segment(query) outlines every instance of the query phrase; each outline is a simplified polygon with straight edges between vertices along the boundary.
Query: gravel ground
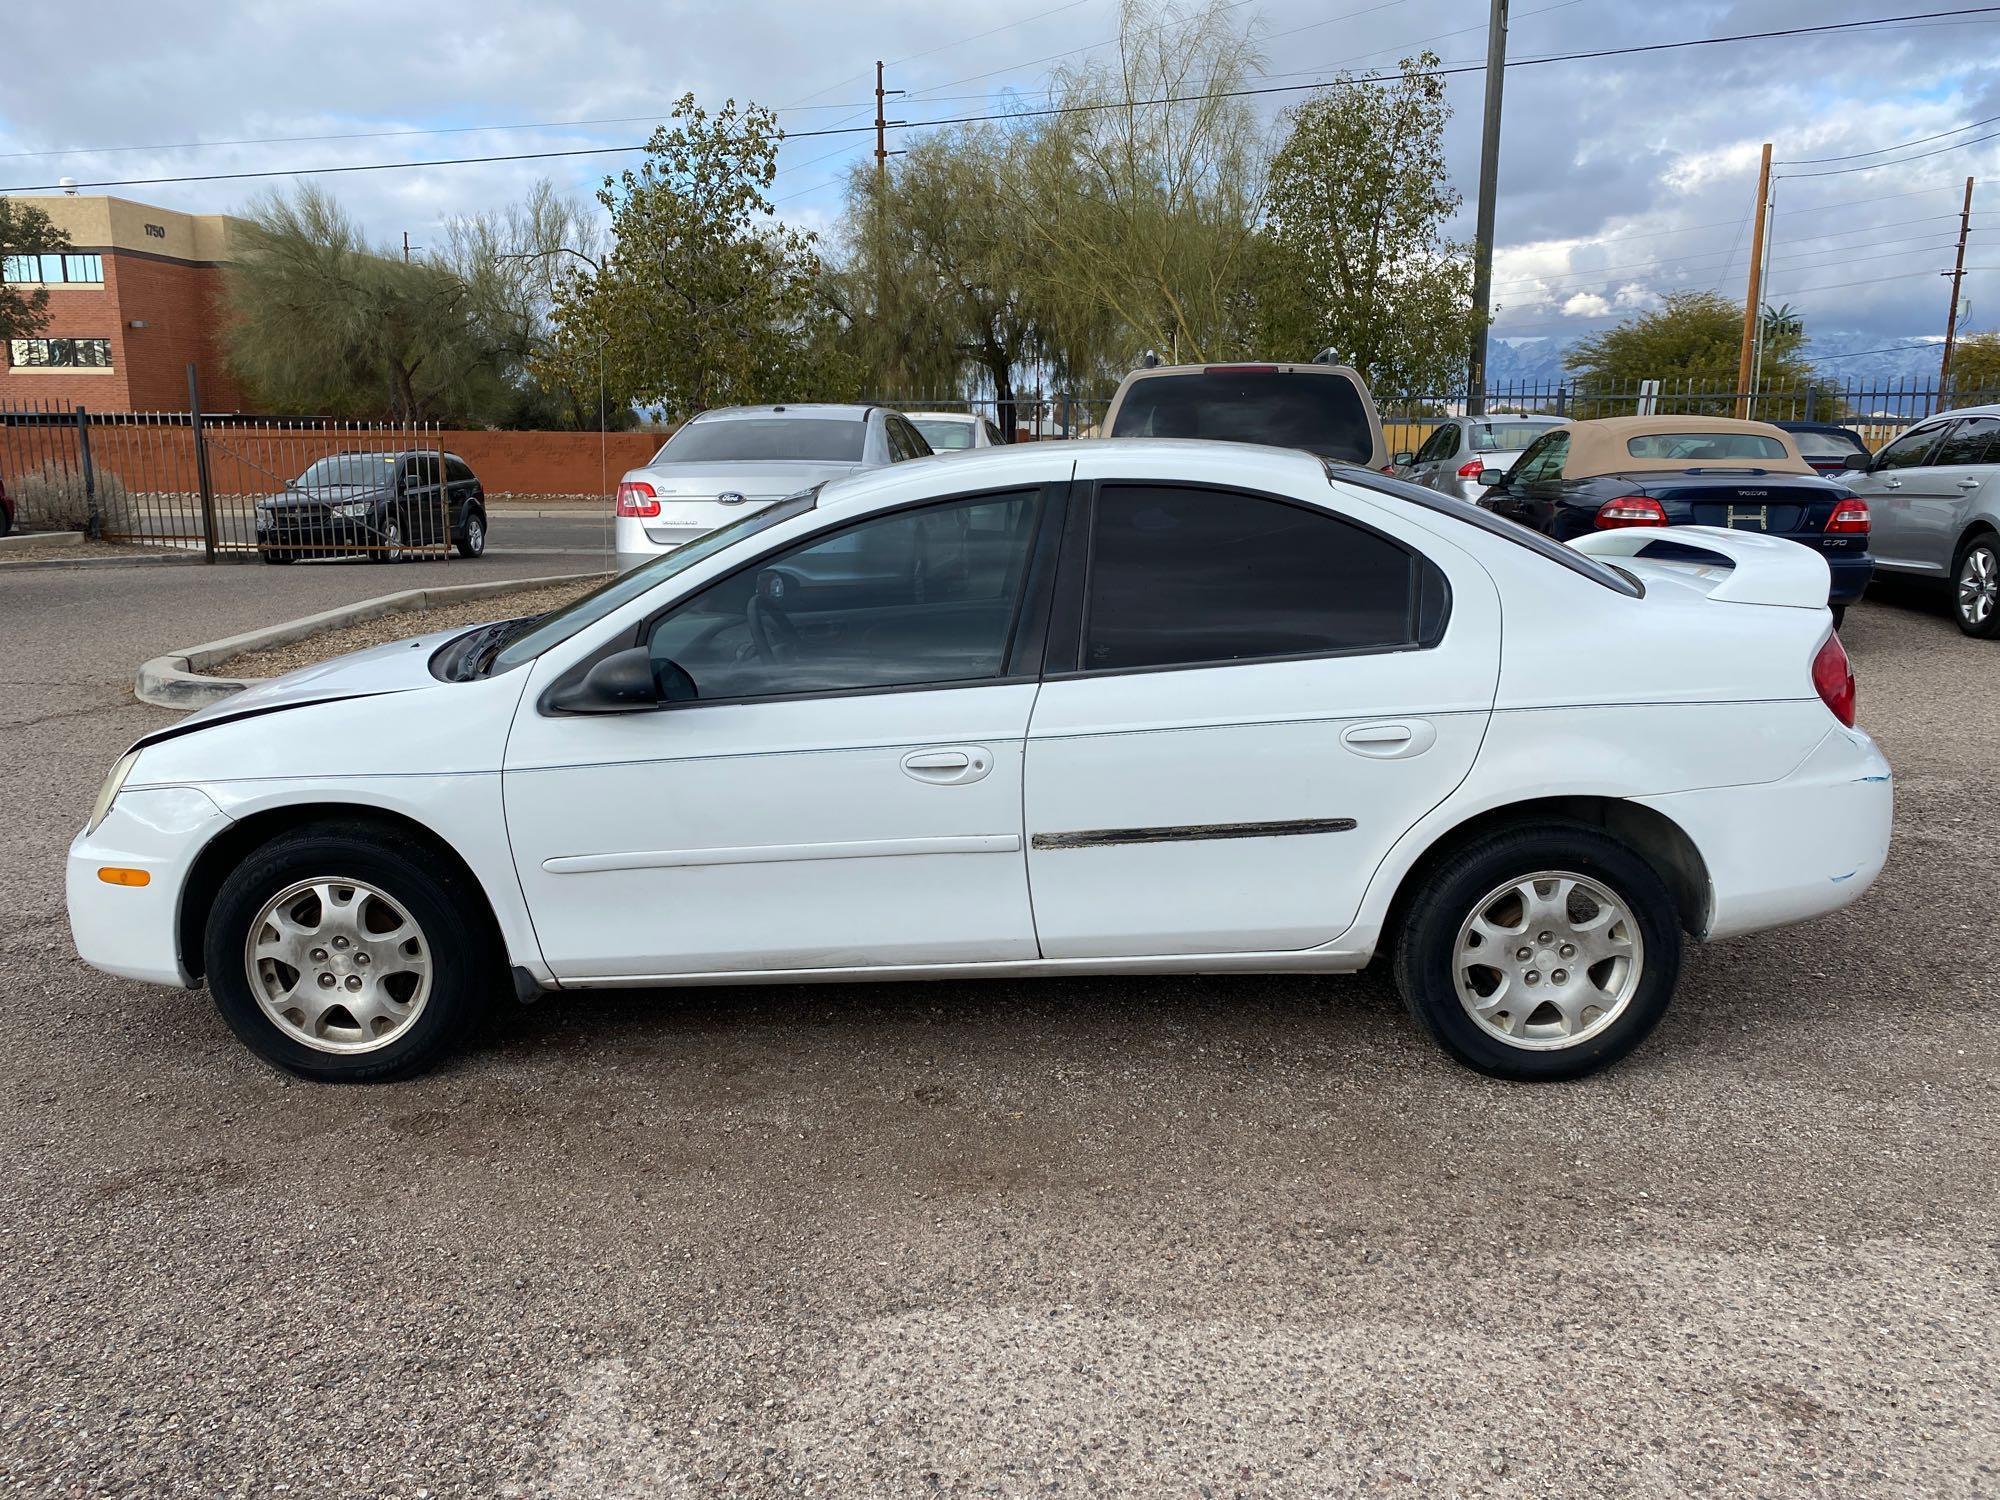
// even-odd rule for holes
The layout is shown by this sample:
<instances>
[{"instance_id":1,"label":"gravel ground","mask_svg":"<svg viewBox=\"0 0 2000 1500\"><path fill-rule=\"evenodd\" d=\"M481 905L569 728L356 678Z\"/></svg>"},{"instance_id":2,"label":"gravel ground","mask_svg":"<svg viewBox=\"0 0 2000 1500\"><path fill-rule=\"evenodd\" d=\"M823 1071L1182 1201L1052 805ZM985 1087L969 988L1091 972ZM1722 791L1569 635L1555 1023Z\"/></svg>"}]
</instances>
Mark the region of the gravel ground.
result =
<instances>
[{"instance_id":1,"label":"gravel ground","mask_svg":"<svg viewBox=\"0 0 2000 1500\"><path fill-rule=\"evenodd\" d=\"M1862 713L1898 769L1898 840L1881 883L1846 914L1692 952L1674 1012L1628 1064L1575 1086L1509 1087L1456 1069L1422 1040L1381 979L1193 978L628 992L509 1005L454 1067L409 1084L337 1091L294 1083L255 1064L201 996L150 990L83 969L62 926L60 852L104 769L134 734L172 719L129 700L132 663L174 641L212 638L249 606L174 568L77 607L83 574L0 580L11 648L0 659L0 736L11 802L0 832L0 1266L0 1491L33 1495L620 1496L1965 1496L2000 1493L2000 1133L1993 1100L2000 1063L2000 870L1990 856L2000 651L1901 601L1856 606L1844 632L1860 674ZM329 602L295 595L339 580L310 575L265 598L267 620Z\"/></svg>"},{"instance_id":2,"label":"gravel ground","mask_svg":"<svg viewBox=\"0 0 2000 1500\"><path fill-rule=\"evenodd\" d=\"M555 610L600 586L604 579L592 579L488 596L427 609L382 616L277 647L228 658L208 669L211 673L242 678L272 677L346 653L418 635Z\"/></svg>"}]
</instances>

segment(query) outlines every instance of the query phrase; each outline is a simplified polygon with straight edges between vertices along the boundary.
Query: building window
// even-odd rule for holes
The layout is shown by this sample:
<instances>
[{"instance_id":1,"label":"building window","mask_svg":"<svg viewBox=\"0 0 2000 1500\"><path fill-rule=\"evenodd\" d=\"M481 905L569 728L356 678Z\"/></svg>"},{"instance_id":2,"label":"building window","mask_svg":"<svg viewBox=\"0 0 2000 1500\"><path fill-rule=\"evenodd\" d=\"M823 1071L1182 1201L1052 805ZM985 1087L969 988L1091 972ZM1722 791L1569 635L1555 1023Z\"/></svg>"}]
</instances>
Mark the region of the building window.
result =
<instances>
[{"instance_id":1,"label":"building window","mask_svg":"<svg viewBox=\"0 0 2000 1500\"><path fill-rule=\"evenodd\" d=\"M79 284L101 284L103 280L102 256L94 253L58 253L35 255L8 255L0 263L0 280L10 283Z\"/></svg>"},{"instance_id":2,"label":"building window","mask_svg":"<svg viewBox=\"0 0 2000 1500\"><path fill-rule=\"evenodd\" d=\"M35 338L10 340L10 365L22 368L109 368L111 364L110 340L106 338Z\"/></svg>"}]
</instances>

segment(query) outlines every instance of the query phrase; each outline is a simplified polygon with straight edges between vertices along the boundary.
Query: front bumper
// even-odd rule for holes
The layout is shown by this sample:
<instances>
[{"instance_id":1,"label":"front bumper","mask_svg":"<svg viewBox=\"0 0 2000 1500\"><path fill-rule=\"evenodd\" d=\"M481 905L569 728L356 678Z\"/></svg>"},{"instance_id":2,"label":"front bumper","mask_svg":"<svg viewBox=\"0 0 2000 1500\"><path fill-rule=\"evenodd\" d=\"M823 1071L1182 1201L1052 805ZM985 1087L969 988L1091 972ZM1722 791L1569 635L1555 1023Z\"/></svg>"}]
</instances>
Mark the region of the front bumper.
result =
<instances>
[{"instance_id":1,"label":"front bumper","mask_svg":"<svg viewBox=\"0 0 2000 1500\"><path fill-rule=\"evenodd\" d=\"M180 902L189 871L201 850L232 821L203 793L193 787L160 787L122 790L105 819L94 832L79 832L69 848L66 873L67 909L77 953L92 967L125 978L184 988L196 983L179 945ZM106 884L97 873L104 867L144 870L150 878L144 887Z\"/></svg>"},{"instance_id":2,"label":"front bumper","mask_svg":"<svg viewBox=\"0 0 2000 1500\"><path fill-rule=\"evenodd\" d=\"M1888 763L1867 733L1835 725L1797 768L1778 781L1638 798L1676 823L1693 840L1708 870L1711 904L1701 936L1713 940L1807 920L1846 907L1866 892L1880 873L1890 845L1894 790Z\"/></svg>"}]
</instances>

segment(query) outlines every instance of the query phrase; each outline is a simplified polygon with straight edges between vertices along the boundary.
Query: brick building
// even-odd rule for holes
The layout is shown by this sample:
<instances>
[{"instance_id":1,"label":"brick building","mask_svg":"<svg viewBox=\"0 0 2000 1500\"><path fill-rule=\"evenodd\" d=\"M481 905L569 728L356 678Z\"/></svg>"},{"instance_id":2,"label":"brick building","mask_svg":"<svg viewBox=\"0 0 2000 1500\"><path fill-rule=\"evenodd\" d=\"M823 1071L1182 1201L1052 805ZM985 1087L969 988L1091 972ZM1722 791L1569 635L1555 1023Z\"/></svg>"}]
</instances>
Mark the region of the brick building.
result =
<instances>
[{"instance_id":1,"label":"brick building","mask_svg":"<svg viewBox=\"0 0 2000 1500\"><path fill-rule=\"evenodd\" d=\"M48 323L35 338L11 341L0 364L0 405L82 405L94 411L180 411L188 406L187 365L198 368L204 408L219 412L240 408L243 394L224 368L219 337L221 276L241 221L222 215L191 215L108 196L22 196L13 200L40 208L69 236L72 248L65 256L9 256L0 265L5 280L48 287Z\"/></svg>"}]
</instances>

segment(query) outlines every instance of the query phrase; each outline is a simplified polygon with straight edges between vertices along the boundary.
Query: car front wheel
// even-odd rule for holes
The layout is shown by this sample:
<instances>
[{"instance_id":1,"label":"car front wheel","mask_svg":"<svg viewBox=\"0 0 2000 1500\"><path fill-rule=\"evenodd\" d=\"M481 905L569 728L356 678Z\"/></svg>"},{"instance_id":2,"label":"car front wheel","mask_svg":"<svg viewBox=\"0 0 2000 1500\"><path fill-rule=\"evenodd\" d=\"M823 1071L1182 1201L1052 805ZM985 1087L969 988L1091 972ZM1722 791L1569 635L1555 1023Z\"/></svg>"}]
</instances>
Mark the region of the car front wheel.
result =
<instances>
[{"instance_id":1,"label":"car front wheel","mask_svg":"<svg viewBox=\"0 0 2000 1500\"><path fill-rule=\"evenodd\" d=\"M464 525L457 539L457 550L462 558L470 559L482 556L486 543L486 532L483 514L476 510L472 510L467 513Z\"/></svg>"},{"instance_id":2,"label":"car front wheel","mask_svg":"<svg viewBox=\"0 0 2000 1500\"><path fill-rule=\"evenodd\" d=\"M1990 639L2000 635L2000 540L1989 534L1973 538L1960 552L1955 564L1953 594L1954 616L1962 632L1973 637Z\"/></svg>"},{"instance_id":3,"label":"car front wheel","mask_svg":"<svg viewBox=\"0 0 2000 1500\"><path fill-rule=\"evenodd\" d=\"M1624 1057L1663 1017L1677 981L1682 941L1673 898L1651 866L1627 845L1590 826L1560 824L1506 829L1483 836L1434 866L1413 899L1395 949L1395 978L1409 1008L1456 1059L1481 1072L1508 1079L1549 1080L1580 1077Z\"/></svg>"},{"instance_id":4,"label":"car front wheel","mask_svg":"<svg viewBox=\"0 0 2000 1500\"><path fill-rule=\"evenodd\" d=\"M377 560L387 563L399 563L404 557L401 525L395 520L389 520L382 525L379 533L380 539L374 555Z\"/></svg>"},{"instance_id":5,"label":"car front wheel","mask_svg":"<svg viewBox=\"0 0 2000 1500\"><path fill-rule=\"evenodd\" d=\"M300 1076L321 1081L376 1081L409 1075L430 1066L461 1038L487 999L493 959L481 941L491 926L470 883L420 843L386 831L371 836L333 825L317 825L281 836L244 859L219 890L205 933L206 973L218 1007L236 1035L267 1061Z\"/></svg>"}]
</instances>

